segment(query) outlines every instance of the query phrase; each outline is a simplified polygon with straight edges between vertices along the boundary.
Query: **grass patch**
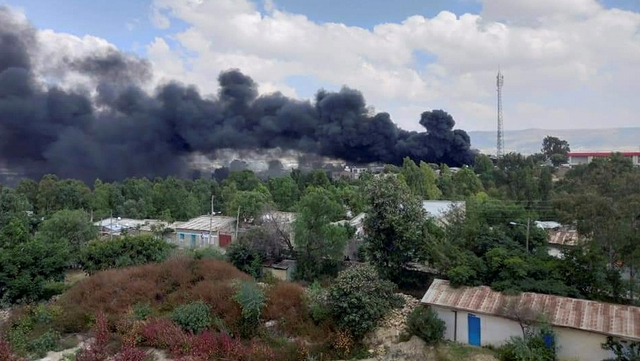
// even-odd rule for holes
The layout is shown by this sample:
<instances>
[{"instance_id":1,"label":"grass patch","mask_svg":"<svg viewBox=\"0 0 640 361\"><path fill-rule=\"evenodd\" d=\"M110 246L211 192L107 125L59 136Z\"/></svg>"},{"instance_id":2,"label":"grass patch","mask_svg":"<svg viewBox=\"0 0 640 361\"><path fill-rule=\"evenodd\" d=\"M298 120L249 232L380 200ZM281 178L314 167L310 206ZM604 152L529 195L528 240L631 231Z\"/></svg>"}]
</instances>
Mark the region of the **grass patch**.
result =
<instances>
[{"instance_id":1,"label":"grass patch","mask_svg":"<svg viewBox=\"0 0 640 361\"><path fill-rule=\"evenodd\" d=\"M490 355L495 357L496 353L492 349L470 346L455 342L447 342L437 346L435 350L437 361L465 361L470 359L477 355Z\"/></svg>"},{"instance_id":2,"label":"grass patch","mask_svg":"<svg viewBox=\"0 0 640 361\"><path fill-rule=\"evenodd\" d=\"M87 274L84 271L80 270L70 270L72 271L67 271L65 274L65 284L69 286L72 286L84 279L87 278Z\"/></svg>"}]
</instances>

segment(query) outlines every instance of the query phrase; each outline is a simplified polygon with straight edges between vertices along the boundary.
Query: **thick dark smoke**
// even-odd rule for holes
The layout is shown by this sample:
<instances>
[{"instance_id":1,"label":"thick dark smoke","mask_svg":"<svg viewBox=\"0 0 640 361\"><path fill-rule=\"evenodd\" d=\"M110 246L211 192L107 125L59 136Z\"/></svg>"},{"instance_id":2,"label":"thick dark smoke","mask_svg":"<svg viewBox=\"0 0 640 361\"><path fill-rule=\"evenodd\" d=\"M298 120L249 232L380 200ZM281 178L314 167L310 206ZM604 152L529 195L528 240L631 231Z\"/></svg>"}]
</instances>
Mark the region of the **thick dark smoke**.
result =
<instances>
[{"instance_id":1,"label":"thick dark smoke","mask_svg":"<svg viewBox=\"0 0 640 361\"><path fill-rule=\"evenodd\" d=\"M424 112L420 121L426 132L409 132L398 128L386 113L370 115L361 92L346 88L338 92L319 91L314 103L286 98L280 94L258 96L257 83L236 69L219 75L220 90L217 99L205 99L195 88L176 83L160 86L152 96L140 88L153 77L149 62L114 51L79 59L65 59L63 71L84 73L97 84L95 97L84 92L64 90L56 87L44 88L35 77L32 57L38 48L35 29L18 21L7 9L0 8L0 159L11 169L35 178L47 173L91 181L95 179L116 180L132 176L188 175L188 156L194 153L212 154L221 149L289 149L356 162L381 162L399 164L405 156L429 162L444 163L454 166L471 163L472 159L468 134L461 130L453 130L454 120L444 111Z\"/></svg>"}]
</instances>

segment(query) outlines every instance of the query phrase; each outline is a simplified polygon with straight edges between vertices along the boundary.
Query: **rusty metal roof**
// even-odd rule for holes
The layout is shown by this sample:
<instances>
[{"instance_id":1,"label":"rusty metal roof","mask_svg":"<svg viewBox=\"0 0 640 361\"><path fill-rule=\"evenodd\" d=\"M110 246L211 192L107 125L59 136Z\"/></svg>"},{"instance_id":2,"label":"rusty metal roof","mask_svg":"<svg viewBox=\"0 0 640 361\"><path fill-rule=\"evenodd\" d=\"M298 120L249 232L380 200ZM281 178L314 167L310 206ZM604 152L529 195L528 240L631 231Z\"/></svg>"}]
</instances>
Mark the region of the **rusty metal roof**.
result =
<instances>
[{"instance_id":1,"label":"rusty metal roof","mask_svg":"<svg viewBox=\"0 0 640 361\"><path fill-rule=\"evenodd\" d=\"M578 245L579 237L577 231L573 230L565 231L567 230L561 230L559 231L549 231L548 234L549 238L548 239L548 243L556 245L567 246L574 246Z\"/></svg>"},{"instance_id":2,"label":"rusty metal roof","mask_svg":"<svg viewBox=\"0 0 640 361\"><path fill-rule=\"evenodd\" d=\"M448 281L436 279L423 297L422 303L482 314L495 315L510 318L516 318L525 314L524 310L528 310L530 315L542 315L551 325L576 329L633 340L640 340L640 307L627 306L551 295L532 293L523 293L518 296L508 296L492 290L489 286L452 288Z\"/></svg>"}]
</instances>

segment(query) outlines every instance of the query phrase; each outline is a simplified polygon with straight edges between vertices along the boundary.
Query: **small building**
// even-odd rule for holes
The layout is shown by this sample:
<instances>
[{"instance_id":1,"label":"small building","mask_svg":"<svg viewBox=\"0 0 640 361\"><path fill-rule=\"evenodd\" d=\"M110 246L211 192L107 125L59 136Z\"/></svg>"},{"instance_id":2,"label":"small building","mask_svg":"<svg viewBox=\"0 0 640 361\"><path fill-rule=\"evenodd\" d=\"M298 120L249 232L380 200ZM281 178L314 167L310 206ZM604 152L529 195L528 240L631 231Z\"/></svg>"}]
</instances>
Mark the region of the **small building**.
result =
<instances>
[{"instance_id":1,"label":"small building","mask_svg":"<svg viewBox=\"0 0 640 361\"><path fill-rule=\"evenodd\" d=\"M175 234L174 243L182 248L191 248L212 247L226 248L233 240L236 224L236 219L232 217L204 215L190 220L186 222L176 222L170 227L175 229Z\"/></svg>"},{"instance_id":2,"label":"small building","mask_svg":"<svg viewBox=\"0 0 640 361\"><path fill-rule=\"evenodd\" d=\"M640 307L613 304L535 293L523 293L518 296L508 296L492 290L489 286L452 288L448 281L435 279L423 298L422 303L431 307L446 324L445 339L475 346L502 346L513 336L522 336L523 332L519 321L526 312L532 317L543 317L554 331L558 359L589 361L600 361L614 356L610 352L602 349L601 345L610 336L619 341L640 341Z\"/></svg>"},{"instance_id":3,"label":"small building","mask_svg":"<svg viewBox=\"0 0 640 361\"><path fill-rule=\"evenodd\" d=\"M273 231L287 243L293 243L294 236L293 227L293 223L296 218L296 213L292 212L288 212L268 210L259 217L259 221L262 226L270 228Z\"/></svg>"},{"instance_id":4,"label":"small building","mask_svg":"<svg viewBox=\"0 0 640 361\"><path fill-rule=\"evenodd\" d=\"M460 209L464 212L466 208L466 201L454 201L432 200L426 200L422 202L423 209L427 212L428 216L432 218L438 222L446 222L445 218L447 213L455 209Z\"/></svg>"},{"instance_id":5,"label":"small building","mask_svg":"<svg viewBox=\"0 0 640 361\"><path fill-rule=\"evenodd\" d=\"M361 213L349 220L343 220L331 223L337 225L348 225L352 226L355 230L355 234L353 239L349 240L345 248L344 253L345 260L349 260L349 261L357 259L358 249L362 246L365 233L364 226L364 222L366 215L365 213Z\"/></svg>"},{"instance_id":6,"label":"small building","mask_svg":"<svg viewBox=\"0 0 640 361\"><path fill-rule=\"evenodd\" d=\"M560 258L562 258L563 252L568 249L578 246L579 242L579 233L575 230L564 230L560 229L558 230L550 230L547 232L548 236L548 243L547 241L548 251L549 255Z\"/></svg>"},{"instance_id":7,"label":"small building","mask_svg":"<svg viewBox=\"0 0 640 361\"><path fill-rule=\"evenodd\" d=\"M283 261L270 263L263 265L263 273L265 274L269 273L277 279L284 281L289 281L293 280L293 276L295 271L296 265L296 260L281 260Z\"/></svg>"},{"instance_id":8,"label":"small building","mask_svg":"<svg viewBox=\"0 0 640 361\"><path fill-rule=\"evenodd\" d=\"M125 234L135 235L142 234L153 234L156 227L165 228L169 228L169 223L160 220L150 219L136 219L116 217L110 217L112 218L107 218L94 223L95 226L99 228L101 234L109 236L119 236Z\"/></svg>"},{"instance_id":9,"label":"small building","mask_svg":"<svg viewBox=\"0 0 640 361\"><path fill-rule=\"evenodd\" d=\"M568 152L568 164L572 166L590 163L593 159L598 158L604 158L612 156L614 152ZM622 156L631 160L634 165L640 166L640 152L619 152Z\"/></svg>"}]
</instances>

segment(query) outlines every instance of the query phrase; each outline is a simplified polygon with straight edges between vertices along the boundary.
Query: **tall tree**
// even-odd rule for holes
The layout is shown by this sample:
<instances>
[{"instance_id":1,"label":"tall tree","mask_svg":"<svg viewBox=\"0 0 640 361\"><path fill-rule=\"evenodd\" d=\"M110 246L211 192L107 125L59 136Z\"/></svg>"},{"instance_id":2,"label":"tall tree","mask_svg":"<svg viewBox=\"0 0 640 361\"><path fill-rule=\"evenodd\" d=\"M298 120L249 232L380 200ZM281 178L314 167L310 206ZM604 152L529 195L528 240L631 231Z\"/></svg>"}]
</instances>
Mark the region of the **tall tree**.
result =
<instances>
[{"instance_id":1,"label":"tall tree","mask_svg":"<svg viewBox=\"0 0 640 361\"><path fill-rule=\"evenodd\" d=\"M419 258L420 249L424 248L423 242L430 242L430 237L427 232L426 213L422 206L422 201L411 192L405 183L392 176L374 179L367 187L367 215L363 224L366 230L365 241L366 252L371 262L378 270L382 276L391 280L397 281L404 267L409 263Z\"/></svg>"},{"instance_id":2,"label":"tall tree","mask_svg":"<svg viewBox=\"0 0 640 361\"><path fill-rule=\"evenodd\" d=\"M344 227L330 223L344 218L345 211L343 207L328 190L320 188L310 187L300 201L297 207L297 216L293 224L294 234L294 241L297 257L296 278L309 281L314 280L322 276L326 268L335 266L342 258L348 235L348 230Z\"/></svg>"},{"instance_id":3,"label":"tall tree","mask_svg":"<svg viewBox=\"0 0 640 361\"><path fill-rule=\"evenodd\" d=\"M280 177L269 179L269 190L272 195L274 201L280 211L291 211L299 199L300 193L298 186L294 180L288 175Z\"/></svg>"},{"instance_id":4,"label":"tall tree","mask_svg":"<svg viewBox=\"0 0 640 361\"><path fill-rule=\"evenodd\" d=\"M562 140L556 137L548 136L544 138L541 151L542 151L542 154L556 166L566 162L568 159L568 153L570 152L570 148L569 144L566 140Z\"/></svg>"},{"instance_id":5,"label":"tall tree","mask_svg":"<svg viewBox=\"0 0 640 361\"><path fill-rule=\"evenodd\" d=\"M39 225L36 235L36 239L45 242L65 242L68 244L72 265L77 262L79 253L83 246L98 236L98 229L90 221L90 216L85 212L81 210L63 210L55 213Z\"/></svg>"}]
</instances>

